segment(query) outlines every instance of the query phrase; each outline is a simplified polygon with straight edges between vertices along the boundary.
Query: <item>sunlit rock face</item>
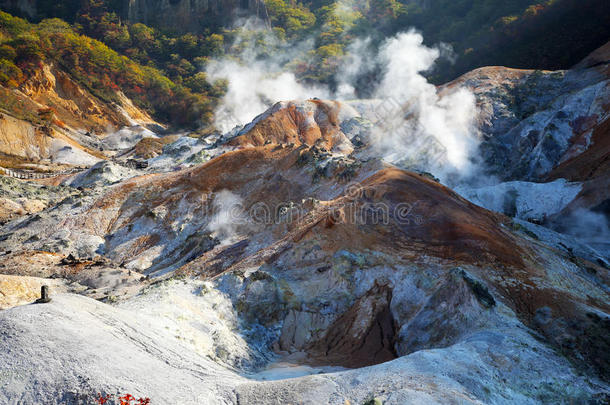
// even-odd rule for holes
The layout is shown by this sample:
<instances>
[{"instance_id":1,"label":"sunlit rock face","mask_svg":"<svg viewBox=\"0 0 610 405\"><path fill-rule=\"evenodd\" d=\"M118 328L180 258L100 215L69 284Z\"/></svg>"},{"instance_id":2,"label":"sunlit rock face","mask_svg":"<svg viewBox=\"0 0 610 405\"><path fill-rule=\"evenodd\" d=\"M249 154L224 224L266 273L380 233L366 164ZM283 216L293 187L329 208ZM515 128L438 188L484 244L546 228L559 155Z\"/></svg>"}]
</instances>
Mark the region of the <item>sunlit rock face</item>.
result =
<instances>
[{"instance_id":1,"label":"sunlit rock face","mask_svg":"<svg viewBox=\"0 0 610 405\"><path fill-rule=\"evenodd\" d=\"M461 194L475 203L490 209L584 239L599 252L606 262L610 256L610 245L607 241L610 235L610 159L610 71L607 61L610 55L610 42L594 52L571 69L563 71L538 71L513 69L502 67L484 67L468 73L443 87L443 91L449 91L457 86L466 86L475 94L478 109L477 126L482 137L479 151L484 164L478 179L489 184L458 188ZM559 237L549 235L545 242L561 247ZM580 252L582 248L572 247Z\"/></svg>"},{"instance_id":2,"label":"sunlit rock face","mask_svg":"<svg viewBox=\"0 0 610 405\"><path fill-rule=\"evenodd\" d=\"M353 145L341 126L341 124L358 114L347 105L339 102L314 99L313 100L301 101L279 102L244 127L235 138L229 141L229 145L241 147L250 146L262 146L268 144L273 144L299 146L315 146L323 148L327 151L347 155L354 151Z\"/></svg>"},{"instance_id":3,"label":"sunlit rock face","mask_svg":"<svg viewBox=\"0 0 610 405\"><path fill-rule=\"evenodd\" d=\"M229 23L238 17L256 16L264 20L268 19L264 2L260 0L233 0L229 1L215 0L129 0L124 7L124 16L133 22L139 22L162 29L169 29L180 32L198 32L211 25L221 26Z\"/></svg>"},{"instance_id":4,"label":"sunlit rock face","mask_svg":"<svg viewBox=\"0 0 610 405\"><path fill-rule=\"evenodd\" d=\"M55 172L59 173L90 166L110 157L107 152L113 153L126 144L119 142L120 138L131 138L126 146L131 146L144 136L156 136L144 126L156 126L155 121L145 112L134 105L132 101L119 91L115 93L119 102L115 103L103 101L96 97L59 66L46 62L39 69L25 81L19 89L6 89L23 107L24 111L31 111L36 118L25 116L12 116L12 112L4 111L0 117L0 167L17 169ZM45 117L47 124L41 125L40 117Z\"/></svg>"}]
</instances>

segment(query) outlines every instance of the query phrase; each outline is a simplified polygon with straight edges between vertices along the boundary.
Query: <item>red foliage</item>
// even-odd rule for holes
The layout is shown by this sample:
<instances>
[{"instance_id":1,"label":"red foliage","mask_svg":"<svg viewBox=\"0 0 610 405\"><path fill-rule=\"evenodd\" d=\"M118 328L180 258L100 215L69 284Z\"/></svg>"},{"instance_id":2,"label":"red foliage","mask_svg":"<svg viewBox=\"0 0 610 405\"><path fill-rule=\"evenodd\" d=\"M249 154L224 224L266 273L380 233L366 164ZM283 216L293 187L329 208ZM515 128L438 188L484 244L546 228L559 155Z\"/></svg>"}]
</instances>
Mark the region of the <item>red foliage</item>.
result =
<instances>
[{"instance_id":1,"label":"red foliage","mask_svg":"<svg viewBox=\"0 0 610 405\"><path fill-rule=\"evenodd\" d=\"M98 404L103 405L110 399L110 394L105 395L107 396L102 396L102 394L98 394L98 396L97 400Z\"/></svg>"},{"instance_id":2,"label":"red foliage","mask_svg":"<svg viewBox=\"0 0 610 405\"><path fill-rule=\"evenodd\" d=\"M122 396L118 397L119 403L121 405L150 405L151 401L148 397L144 398L140 398L136 399L133 395L129 394L125 394ZM109 394L102 396L102 394L98 394L97 403L103 405L113 397Z\"/></svg>"},{"instance_id":3,"label":"red foliage","mask_svg":"<svg viewBox=\"0 0 610 405\"><path fill-rule=\"evenodd\" d=\"M131 402L136 400L136 398L129 394L128 394L123 395L125 396L119 397L120 405L131 405Z\"/></svg>"}]
</instances>

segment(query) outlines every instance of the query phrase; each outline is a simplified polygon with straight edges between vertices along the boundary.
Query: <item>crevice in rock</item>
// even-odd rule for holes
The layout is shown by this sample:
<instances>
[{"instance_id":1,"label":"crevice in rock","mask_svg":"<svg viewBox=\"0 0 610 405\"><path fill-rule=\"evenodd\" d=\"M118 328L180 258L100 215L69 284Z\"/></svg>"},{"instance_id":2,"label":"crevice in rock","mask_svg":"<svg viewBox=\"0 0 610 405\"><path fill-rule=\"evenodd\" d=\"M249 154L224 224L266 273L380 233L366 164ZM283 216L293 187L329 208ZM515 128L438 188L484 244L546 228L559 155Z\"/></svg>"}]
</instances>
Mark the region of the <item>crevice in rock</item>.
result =
<instances>
[{"instance_id":1,"label":"crevice in rock","mask_svg":"<svg viewBox=\"0 0 610 405\"><path fill-rule=\"evenodd\" d=\"M382 363L398 357L394 347L396 332L395 322L389 306L392 296L392 290L386 285L380 286L376 284L373 288L360 298L342 315L329 326L325 334L317 341L310 344L306 350L315 364L339 366L354 368L367 366Z\"/></svg>"}]
</instances>

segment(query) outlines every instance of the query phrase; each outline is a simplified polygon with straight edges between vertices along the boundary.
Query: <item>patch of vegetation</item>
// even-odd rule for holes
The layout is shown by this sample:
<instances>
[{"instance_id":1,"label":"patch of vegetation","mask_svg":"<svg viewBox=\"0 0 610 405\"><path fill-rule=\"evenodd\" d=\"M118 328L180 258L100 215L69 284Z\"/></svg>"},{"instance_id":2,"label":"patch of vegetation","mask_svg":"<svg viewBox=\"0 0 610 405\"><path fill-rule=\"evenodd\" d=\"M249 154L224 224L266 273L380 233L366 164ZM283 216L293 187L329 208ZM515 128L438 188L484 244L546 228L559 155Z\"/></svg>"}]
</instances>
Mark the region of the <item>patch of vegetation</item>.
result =
<instances>
[{"instance_id":1,"label":"patch of vegetation","mask_svg":"<svg viewBox=\"0 0 610 405\"><path fill-rule=\"evenodd\" d=\"M8 87L0 87L0 110L3 110L9 113L16 118L30 122L37 125L41 125L43 122L40 116L37 114L33 104L26 99L11 91L11 87L16 87L18 83L10 83L12 81L4 82L0 76L0 84L3 84Z\"/></svg>"},{"instance_id":2,"label":"patch of vegetation","mask_svg":"<svg viewBox=\"0 0 610 405\"><path fill-rule=\"evenodd\" d=\"M356 160L352 162L346 162L342 168L342 169L337 175L338 180L341 182L348 182L352 180L356 175L361 166L361 162Z\"/></svg>"},{"instance_id":3,"label":"patch of vegetation","mask_svg":"<svg viewBox=\"0 0 610 405\"><path fill-rule=\"evenodd\" d=\"M430 180L440 183L440 179L436 177L431 173L426 171L417 171L418 174Z\"/></svg>"},{"instance_id":4,"label":"patch of vegetation","mask_svg":"<svg viewBox=\"0 0 610 405\"><path fill-rule=\"evenodd\" d=\"M532 238L536 240L539 240L539 238L536 234L520 224L516 222L512 222L511 225L513 231L519 232L523 233Z\"/></svg>"},{"instance_id":5,"label":"patch of vegetation","mask_svg":"<svg viewBox=\"0 0 610 405\"><path fill-rule=\"evenodd\" d=\"M204 163L210 160L211 156L208 151L204 150L202 150L198 152L193 154L186 159L186 163L193 164L197 164Z\"/></svg>"},{"instance_id":6,"label":"patch of vegetation","mask_svg":"<svg viewBox=\"0 0 610 405\"><path fill-rule=\"evenodd\" d=\"M261 270L257 270L257 271L252 272L249 277L248 277L250 281L254 282L255 281L274 281L274 278L268 273Z\"/></svg>"},{"instance_id":7,"label":"patch of vegetation","mask_svg":"<svg viewBox=\"0 0 610 405\"><path fill-rule=\"evenodd\" d=\"M378 47L385 38L413 27L421 31L427 44L448 43L454 48L456 58L443 61L428 76L436 83L448 81L473 68L489 65L547 69L568 68L605 42L610 35L607 17L610 13L610 2L603 0L580 1L574 0L435 0L423 1L393 0L347 1L327 0L265 0L272 32L260 32L244 26L228 29L212 19L203 19L198 32L184 32L181 26L169 31L126 19L124 2L116 0L70 0L58 3L45 0L36 0L35 5L40 20L33 24L5 13L0 14L0 84L8 88L17 87L46 61L53 61L74 75L81 84L102 100L116 101L116 90L120 89L158 120L181 127L204 126L211 122L215 103L226 90L227 82L211 82L203 71L210 58L237 54L254 43L261 58L271 55L283 57L282 64L304 82L324 83L334 88L336 73L347 52L347 47L356 38L370 38L372 48ZM364 96L381 71L377 69L360 80L358 91ZM295 44L307 43L307 50L297 52Z\"/></svg>"},{"instance_id":8,"label":"patch of vegetation","mask_svg":"<svg viewBox=\"0 0 610 405\"><path fill-rule=\"evenodd\" d=\"M164 146L173 142L177 140L179 136L171 135L160 138L143 138L135 145L134 150L134 155L136 158L147 159L152 158L161 154Z\"/></svg>"},{"instance_id":9,"label":"patch of vegetation","mask_svg":"<svg viewBox=\"0 0 610 405\"><path fill-rule=\"evenodd\" d=\"M606 24L610 12L610 2L599 0L584 2L574 0L521 0L513 1L434 0L427 2L415 2L405 5L397 17L395 27L413 26L422 30L426 42L430 44L444 42L452 45L458 57L455 64L447 62L434 72L434 79L439 82L449 80L476 67L492 65L500 65L521 68L533 68L554 70L569 68L595 49L603 45L610 35L610 25Z\"/></svg>"},{"instance_id":10,"label":"patch of vegetation","mask_svg":"<svg viewBox=\"0 0 610 405\"><path fill-rule=\"evenodd\" d=\"M374 0L367 2L345 2L322 0L291 2L283 0L265 0L275 32L286 33L285 38L292 40L314 39L314 47L308 53L291 61L291 66L302 80L318 82L334 85L334 75L346 52L347 45L356 37L369 37L374 47L379 45L386 37L413 27L421 31L428 46L445 42L453 47L455 54L440 63L436 70L427 74L437 83L446 82L476 67L491 65L501 65L521 68L562 69L572 66L593 50L607 42L610 32L607 17L610 13L610 3L604 0L593 0L585 3L574 0L518 0L509 2L498 0L435 0L420 2L401 0ZM299 16L294 20L289 19L289 15Z\"/></svg>"},{"instance_id":11,"label":"patch of vegetation","mask_svg":"<svg viewBox=\"0 0 610 405\"><path fill-rule=\"evenodd\" d=\"M167 74L150 63L146 64L139 63L137 59L122 55L104 43L79 33L76 27L56 18L44 20L37 24L33 24L4 12L0 12L0 83L7 88L18 87L42 68L42 63L49 63L60 67L66 71L80 84L97 97L107 102L118 102L117 91L121 90L139 106L150 112L156 119L181 127L201 125L211 121L214 102L221 93L214 93L211 86L205 87L192 85L196 91L182 84L182 78L175 77L173 81ZM3 88L1 104L12 111L16 109L12 105L19 102ZM197 77L191 81L197 83ZM135 26L134 33L138 32Z\"/></svg>"}]
</instances>

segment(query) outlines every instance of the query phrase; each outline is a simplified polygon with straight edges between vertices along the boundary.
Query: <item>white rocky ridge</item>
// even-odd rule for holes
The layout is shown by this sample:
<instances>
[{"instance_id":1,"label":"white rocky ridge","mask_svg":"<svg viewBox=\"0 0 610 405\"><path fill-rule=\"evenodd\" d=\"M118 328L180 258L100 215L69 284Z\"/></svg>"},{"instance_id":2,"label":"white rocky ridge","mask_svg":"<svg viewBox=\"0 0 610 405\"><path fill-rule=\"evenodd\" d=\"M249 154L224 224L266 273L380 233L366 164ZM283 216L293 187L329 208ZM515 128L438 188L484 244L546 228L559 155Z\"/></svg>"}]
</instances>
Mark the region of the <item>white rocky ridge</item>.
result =
<instances>
[{"instance_id":1,"label":"white rocky ridge","mask_svg":"<svg viewBox=\"0 0 610 405\"><path fill-rule=\"evenodd\" d=\"M203 163L218 155L223 153L225 149L220 147L215 147L215 142L219 137L213 136L198 139L187 136L180 136L176 141L164 146L162 154L154 158L148 159L148 171L156 172L172 170L176 168L184 168Z\"/></svg>"},{"instance_id":2,"label":"white rocky ridge","mask_svg":"<svg viewBox=\"0 0 610 405\"><path fill-rule=\"evenodd\" d=\"M568 182L564 179L559 179L552 182L540 183L517 181L499 183L495 185L477 188L470 188L466 186L458 186L454 190L472 202L482 207L514 217L525 220L543 221L544 219L560 212L570 204L582 190L582 184Z\"/></svg>"},{"instance_id":3,"label":"white rocky ridge","mask_svg":"<svg viewBox=\"0 0 610 405\"><path fill-rule=\"evenodd\" d=\"M153 403L208 404L260 403L315 403L344 404L346 400L358 404L375 397L387 404L421 403L510 403L581 402L600 389L576 374L567 361L537 341L506 307L499 306L492 316L494 325L465 335L457 342L445 348L422 350L386 363L370 367L267 382L259 381L262 376L250 374L253 367L273 358L268 353L260 352L255 340L247 342L239 330L237 317L229 301L214 285L198 282L171 281L151 287L140 295L114 307L78 295L55 294L51 303L43 305L27 305L0 312L0 335L12 338L2 340L0 355L0 402L60 404L92 400L99 393L130 393L135 396L153 398ZM289 367L274 373L273 378L290 377L293 372Z\"/></svg>"},{"instance_id":4,"label":"white rocky ridge","mask_svg":"<svg viewBox=\"0 0 610 405\"><path fill-rule=\"evenodd\" d=\"M78 166L89 166L101 161L101 159L71 145L64 140L60 139L53 139L51 143L50 152L50 157L51 161L57 164L66 164Z\"/></svg>"},{"instance_id":5,"label":"white rocky ridge","mask_svg":"<svg viewBox=\"0 0 610 405\"><path fill-rule=\"evenodd\" d=\"M139 174L138 172L134 170L109 161L103 161L97 163L88 169L72 177L67 179L64 183L74 187L101 187L110 185L129 178Z\"/></svg>"},{"instance_id":6,"label":"white rocky ridge","mask_svg":"<svg viewBox=\"0 0 610 405\"><path fill-rule=\"evenodd\" d=\"M144 138L157 138L158 136L153 132L139 125L134 125L130 127L125 127L115 132L106 135L101 142L104 149L115 150L124 150L132 147L139 141Z\"/></svg>"}]
</instances>

